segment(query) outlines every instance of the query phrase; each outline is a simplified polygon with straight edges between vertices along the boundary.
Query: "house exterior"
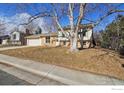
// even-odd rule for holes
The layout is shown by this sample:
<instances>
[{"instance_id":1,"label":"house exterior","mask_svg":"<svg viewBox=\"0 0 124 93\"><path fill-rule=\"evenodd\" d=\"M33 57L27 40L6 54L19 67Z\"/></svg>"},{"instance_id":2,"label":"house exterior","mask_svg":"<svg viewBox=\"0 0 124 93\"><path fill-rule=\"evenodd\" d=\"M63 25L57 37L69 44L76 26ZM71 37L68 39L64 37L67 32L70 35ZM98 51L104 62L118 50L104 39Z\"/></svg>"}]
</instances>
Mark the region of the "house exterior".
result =
<instances>
[{"instance_id":1,"label":"house exterior","mask_svg":"<svg viewBox=\"0 0 124 93\"><path fill-rule=\"evenodd\" d=\"M57 35L58 37L57 33L53 32L54 33L46 33L38 34L27 36L25 37L27 41L27 45L30 46L56 46Z\"/></svg>"},{"instance_id":2,"label":"house exterior","mask_svg":"<svg viewBox=\"0 0 124 93\"><path fill-rule=\"evenodd\" d=\"M3 35L5 36L0 36L0 44L3 45L7 45L10 38L9 35Z\"/></svg>"},{"instance_id":3,"label":"house exterior","mask_svg":"<svg viewBox=\"0 0 124 93\"><path fill-rule=\"evenodd\" d=\"M30 46L63 46L70 47L70 41L67 37L69 36L70 32L70 27L68 26L69 27L65 27L63 28L66 34L66 35L61 32L61 30L57 30L59 31L56 33L55 32L51 33L46 33L38 34L27 36L25 37L27 42L27 45ZM85 25L81 25L79 26L78 37L78 48L82 47L81 46L80 39L81 41L81 34L83 34L83 48L87 48L91 47L94 43L93 32L93 25L91 24L87 24Z\"/></svg>"},{"instance_id":4,"label":"house exterior","mask_svg":"<svg viewBox=\"0 0 124 93\"><path fill-rule=\"evenodd\" d=\"M17 30L11 32L10 35L10 39L9 43L13 45L26 45L26 41L25 36L26 36L30 35L28 30L26 28L26 32L22 32Z\"/></svg>"},{"instance_id":5,"label":"house exterior","mask_svg":"<svg viewBox=\"0 0 124 93\"><path fill-rule=\"evenodd\" d=\"M84 48L88 48L92 46L91 45L94 43L93 32L93 25L91 24L84 24L86 25L81 25L79 26L78 37L78 47L80 48L81 47L80 42L81 38L81 34L83 34L83 42L84 42L83 46ZM67 39L68 35L69 37L70 27L65 27L63 28L66 34L65 36L61 31L62 30L58 30L58 40L57 45L60 46L70 46L70 42L68 38Z\"/></svg>"}]
</instances>

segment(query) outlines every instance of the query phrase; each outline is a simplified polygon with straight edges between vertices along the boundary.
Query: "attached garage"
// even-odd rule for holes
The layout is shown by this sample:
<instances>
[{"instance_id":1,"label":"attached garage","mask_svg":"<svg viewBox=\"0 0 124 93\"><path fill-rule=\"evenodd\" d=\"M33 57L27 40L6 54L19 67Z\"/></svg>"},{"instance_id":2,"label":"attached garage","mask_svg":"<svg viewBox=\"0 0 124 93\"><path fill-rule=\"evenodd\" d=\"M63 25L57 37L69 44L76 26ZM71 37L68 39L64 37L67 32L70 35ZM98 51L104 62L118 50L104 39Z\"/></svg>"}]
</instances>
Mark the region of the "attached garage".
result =
<instances>
[{"instance_id":1,"label":"attached garage","mask_svg":"<svg viewBox=\"0 0 124 93\"><path fill-rule=\"evenodd\" d=\"M57 34L58 33L48 33L50 34L46 33L45 34L41 34L33 35L25 37L27 40L27 46L42 46L46 45L51 46L56 46Z\"/></svg>"},{"instance_id":2,"label":"attached garage","mask_svg":"<svg viewBox=\"0 0 124 93\"><path fill-rule=\"evenodd\" d=\"M40 38L37 38L33 39L27 39L27 45L30 46L40 46L41 44L41 39Z\"/></svg>"}]
</instances>

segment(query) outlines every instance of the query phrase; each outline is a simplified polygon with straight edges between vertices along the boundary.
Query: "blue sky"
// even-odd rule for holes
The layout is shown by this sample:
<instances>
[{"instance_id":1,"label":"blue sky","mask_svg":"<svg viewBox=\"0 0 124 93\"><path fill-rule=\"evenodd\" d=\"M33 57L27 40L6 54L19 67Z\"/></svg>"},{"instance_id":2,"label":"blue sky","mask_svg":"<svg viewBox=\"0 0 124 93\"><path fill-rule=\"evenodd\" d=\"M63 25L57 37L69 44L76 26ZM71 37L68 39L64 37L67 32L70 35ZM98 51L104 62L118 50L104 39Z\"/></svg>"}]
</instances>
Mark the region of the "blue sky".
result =
<instances>
[{"instance_id":1,"label":"blue sky","mask_svg":"<svg viewBox=\"0 0 124 93\"><path fill-rule=\"evenodd\" d=\"M42 11L49 10L51 10L51 8L50 4L39 4L41 3L37 4L36 3L34 4L25 4L22 8L22 4L0 4L0 16L9 17L16 15L14 14L27 13L31 15L34 15ZM102 12L100 15L100 13L102 10L104 15L104 12L106 9L103 4L100 4L99 7L99 9L97 9L93 12L90 13L86 15L86 19L87 18L91 20L95 20L98 19L101 14L102 16ZM108 17L104 20L102 21L100 25L95 28L95 30L99 30L104 29L106 25L112 22L112 20L114 20L117 14L113 14L115 15L112 15ZM69 21L67 16L65 16L60 20L62 25L65 26L69 24ZM124 9L124 4L123 4L119 7L118 8L120 9ZM83 20L83 23L88 23L88 21ZM75 15L77 15L78 11L79 10L76 10ZM93 6L89 4L90 8L91 7ZM59 9L59 4L58 7ZM121 14L123 14L122 12ZM114 7L114 4L113 5ZM116 7L116 4L115 5Z\"/></svg>"}]
</instances>

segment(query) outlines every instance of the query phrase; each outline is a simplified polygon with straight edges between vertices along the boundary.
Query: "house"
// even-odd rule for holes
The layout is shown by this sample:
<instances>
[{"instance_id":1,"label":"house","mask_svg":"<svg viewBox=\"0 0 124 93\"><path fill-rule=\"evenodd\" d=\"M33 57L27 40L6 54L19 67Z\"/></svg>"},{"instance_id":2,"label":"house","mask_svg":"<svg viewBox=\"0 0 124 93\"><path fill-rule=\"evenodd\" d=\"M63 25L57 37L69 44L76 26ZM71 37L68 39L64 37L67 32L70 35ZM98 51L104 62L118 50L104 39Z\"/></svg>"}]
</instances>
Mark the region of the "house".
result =
<instances>
[{"instance_id":1,"label":"house","mask_svg":"<svg viewBox=\"0 0 124 93\"><path fill-rule=\"evenodd\" d=\"M27 28L25 32L23 32L16 30L11 32L10 35L10 42L9 43L13 45L26 45L26 39L23 37L30 35L29 30Z\"/></svg>"},{"instance_id":2,"label":"house","mask_svg":"<svg viewBox=\"0 0 124 93\"><path fill-rule=\"evenodd\" d=\"M46 33L38 34L40 33L33 35L27 36L25 37L27 41L27 45L30 46L47 46L45 45L50 46L70 46L70 41L67 37L69 36L70 32L70 27L68 26L69 27L65 27L63 28L66 34L64 34L60 31L62 30L58 30L58 33L52 32L54 33ZM87 24L85 25L81 25L79 26L78 37L78 45L79 49L81 46L80 42L81 38L81 34L83 34L83 40L84 44L83 44L84 46L82 47L87 48L92 47L90 46L94 44L93 31L93 25L91 24Z\"/></svg>"},{"instance_id":3,"label":"house","mask_svg":"<svg viewBox=\"0 0 124 93\"><path fill-rule=\"evenodd\" d=\"M7 45L10 38L9 35L2 35L4 36L0 36L0 44L3 45Z\"/></svg>"},{"instance_id":4,"label":"house","mask_svg":"<svg viewBox=\"0 0 124 93\"><path fill-rule=\"evenodd\" d=\"M27 41L27 45L30 46L56 46L57 35L58 37L57 33L53 32L51 33L46 33L38 34L27 36L25 37Z\"/></svg>"},{"instance_id":5,"label":"house","mask_svg":"<svg viewBox=\"0 0 124 93\"><path fill-rule=\"evenodd\" d=\"M92 46L90 45L94 45L95 43L93 35L93 25L91 24L84 24L86 25L81 25L79 26L78 37L78 45L79 49L81 46L80 42L81 38L81 33L83 36L83 42L84 42L83 46L84 48L88 48ZM57 45L60 46L70 46L70 42L68 38L67 37L69 36L70 32L70 27L68 26L63 28L66 34L63 34L61 30L59 28L58 33L58 40Z\"/></svg>"}]
</instances>

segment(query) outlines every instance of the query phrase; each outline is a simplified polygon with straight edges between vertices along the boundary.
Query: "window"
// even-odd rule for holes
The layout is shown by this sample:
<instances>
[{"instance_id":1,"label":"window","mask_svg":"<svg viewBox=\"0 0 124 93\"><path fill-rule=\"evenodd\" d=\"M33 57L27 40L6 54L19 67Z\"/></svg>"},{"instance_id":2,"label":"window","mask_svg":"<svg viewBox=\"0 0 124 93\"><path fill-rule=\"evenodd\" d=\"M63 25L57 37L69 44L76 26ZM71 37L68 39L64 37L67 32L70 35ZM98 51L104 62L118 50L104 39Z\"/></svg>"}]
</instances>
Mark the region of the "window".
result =
<instances>
[{"instance_id":1,"label":"window","mask_svg":"<svg viewBox=\"0 0 124 93\"><path fill-rule=\"evenodd\" d=\"M46 39L46 43L50 43L50 36L47 36Z\"/></svg>"},{"instance_id":2,"label":"window","mask_svg":"<svg viewBox=\"0 0 124 93\"><path fill-rule=\"evenodd\" d=\"M42 30L40 28L39 33L40 34L42 34Z\"/></svg>"},{"instance_id":3,"label":"window","mask_svg":"<svg viewBox=\"0 0 124 93\"><path fill-rule=\"evenodd\" d=\"M66 41L64 41L63 44L66 45Z\"/></svg>"},{"instance_id":4,"label":"window","mask_svg":"<svg viewBox=\"0 0 124 93\"><path fill-rule=\"evenodd\" d=\"M35 34L42 34L42 30L39 26L35 32Z\"/></svg>"},{"instance_id":5,"label":"window","mask_svg":"<svg viewBox=\"0 0 124 93\"><path fill-rule=\"evenodd\" d=\"M65 34L62 33L62 37L65 37Z\"/></svg>"},{"instance_id":6,"label":"window","mask_svg":"<svg viewBox=\"0 0 124 93\"><path fill-rule=\"evenodd\" d=\"M16 34L14 34L13 37L13 39L16 39Z\"/></svg>"},{"instance_id":7,"label":"window","mask_svg":"<svg viewBox=\"0 0 124 93\"><path fill-rule=\"evenodd\" d=\"M86 36L87 29L84 29L83 32L83 36Z\"/></svg>"}]
</instances>

